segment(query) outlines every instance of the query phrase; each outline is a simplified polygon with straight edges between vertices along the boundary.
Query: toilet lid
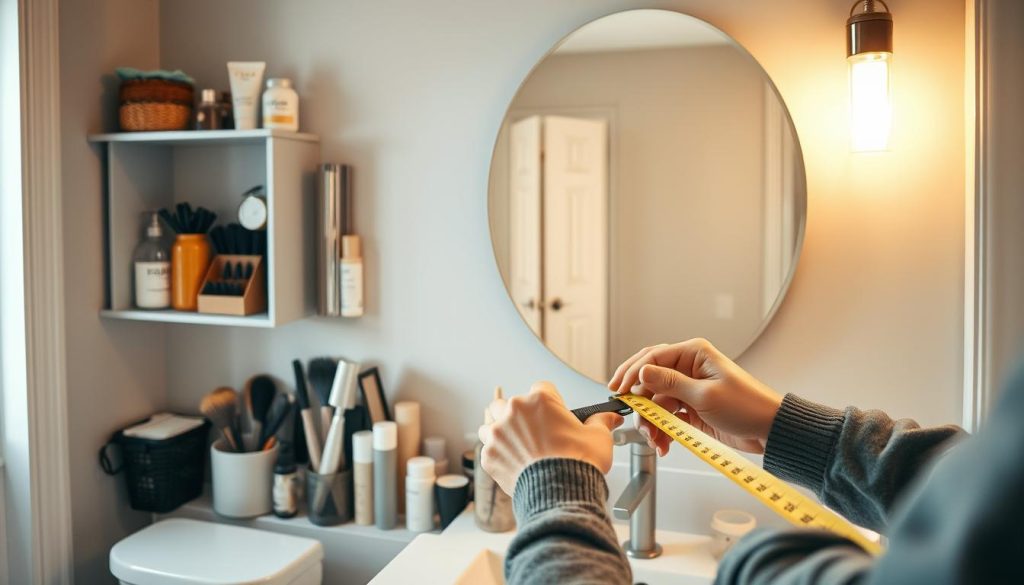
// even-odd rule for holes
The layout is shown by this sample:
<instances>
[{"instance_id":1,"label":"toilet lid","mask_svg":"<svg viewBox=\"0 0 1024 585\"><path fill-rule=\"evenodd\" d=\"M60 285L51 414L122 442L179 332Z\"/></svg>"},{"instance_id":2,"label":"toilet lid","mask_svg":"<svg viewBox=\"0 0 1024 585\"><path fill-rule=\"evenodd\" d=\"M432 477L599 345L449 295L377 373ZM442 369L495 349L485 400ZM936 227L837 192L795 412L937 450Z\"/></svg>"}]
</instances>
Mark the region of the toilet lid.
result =
<instances>
[{"instance_id":1,"label":"toilet lid","mask_svg":"<svg viewBox=\"0 0 1024 585\"><path fill-rule=\"evenodd\" d=\"M167 519L156 523L118 542L110 551L110 570L119 580L135 585L285 585L323 559L322 545L315 540L242 527L183 519Z\"/></svg>"}]
</instances>

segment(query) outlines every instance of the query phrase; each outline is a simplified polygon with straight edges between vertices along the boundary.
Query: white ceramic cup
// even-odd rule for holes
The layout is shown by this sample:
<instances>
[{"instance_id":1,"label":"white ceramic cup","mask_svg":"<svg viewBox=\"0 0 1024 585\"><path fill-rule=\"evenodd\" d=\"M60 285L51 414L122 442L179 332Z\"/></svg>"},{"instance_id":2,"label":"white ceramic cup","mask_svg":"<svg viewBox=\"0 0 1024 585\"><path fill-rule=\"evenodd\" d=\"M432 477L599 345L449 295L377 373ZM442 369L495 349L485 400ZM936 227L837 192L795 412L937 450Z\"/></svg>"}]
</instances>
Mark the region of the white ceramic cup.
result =
<instances>
[{"instance_id":1,"label":"white ceramic cup","mask_svg":"<svg viewBox=\"0 0 1024 585\"><path fill-rule=\"evenodd\" d=\"M277 445L270 449L262 451L239 453L226 450L223 439L219 439L211 445L211 458L213 493L213 508L217 514L231 518L249 518L269 514L272 510L272 497L273 471L278 452Z\"/></svg>"},{"instance_id":2,"label":"white ceramic cup","mask_svg":"<svg viewBox=\"0 0 1024 585\"><path fill-rule=\"evenodd\" d=\"M740 538L756 528L756 519L750 514L741 510L725 509L714 512L711 524L712 537L711 548L712 555L719 560L729 548Z\"/></svg>"}]
</instances>

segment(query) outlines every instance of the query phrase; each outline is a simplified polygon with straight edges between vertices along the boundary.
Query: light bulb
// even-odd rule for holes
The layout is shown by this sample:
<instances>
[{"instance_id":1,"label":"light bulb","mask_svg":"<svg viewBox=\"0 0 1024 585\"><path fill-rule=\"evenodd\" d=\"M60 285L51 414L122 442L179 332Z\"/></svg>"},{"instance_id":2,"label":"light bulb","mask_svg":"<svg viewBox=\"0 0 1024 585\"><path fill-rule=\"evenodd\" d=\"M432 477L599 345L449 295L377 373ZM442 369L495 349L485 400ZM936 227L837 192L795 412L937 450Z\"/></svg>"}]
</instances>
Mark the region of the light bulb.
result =
<instances>
[{"instance_id":1,"label":"light bulb","mask_svg":"<svg viewBox=\"0 0 1024 585\"><path fill-rule=\"evenodd\" d=\"M847 26L847 59L849 66L850 100L850 125L851 147L856 152L887 150L892 120L891 71L893 52L893 23L892 16L884 0L857 0L851 8Z\"/></svg>"},{"instance_id":2,"label":"light bulb","mask_svg":"<svg viewBox=\"0 0 1024 585\"><path fill-rule=\"evenodd\" d=\"M851 146L855 152L879 151L887 150L892 120L892 107L890 78L891 72L892 54L887 52L869 52L852 55L848 58L850 91L850 124Z\"/></svg>"}]
</instances>

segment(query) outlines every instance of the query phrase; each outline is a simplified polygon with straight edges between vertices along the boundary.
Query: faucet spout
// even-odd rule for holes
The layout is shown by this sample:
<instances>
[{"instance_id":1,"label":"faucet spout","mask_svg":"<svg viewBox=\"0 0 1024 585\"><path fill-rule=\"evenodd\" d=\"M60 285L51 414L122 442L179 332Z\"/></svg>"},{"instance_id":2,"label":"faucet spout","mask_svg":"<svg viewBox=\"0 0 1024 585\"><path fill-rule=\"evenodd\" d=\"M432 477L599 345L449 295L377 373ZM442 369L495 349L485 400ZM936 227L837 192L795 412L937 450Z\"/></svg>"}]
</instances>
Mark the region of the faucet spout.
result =
<instances>
[{"instance_id":1,"label":"faucet spout","mask_svg":"<svg viewBox=\"0 0 1024 585\"><path fill-rule=\"evenodd\" d=\"M613 507L613 514L615 518L622 520L628 520L648 495L650 494L654 487L654 478L653 474L641 471L633 476L626 488L619 497Z\"/></svg>"}]
</instances>

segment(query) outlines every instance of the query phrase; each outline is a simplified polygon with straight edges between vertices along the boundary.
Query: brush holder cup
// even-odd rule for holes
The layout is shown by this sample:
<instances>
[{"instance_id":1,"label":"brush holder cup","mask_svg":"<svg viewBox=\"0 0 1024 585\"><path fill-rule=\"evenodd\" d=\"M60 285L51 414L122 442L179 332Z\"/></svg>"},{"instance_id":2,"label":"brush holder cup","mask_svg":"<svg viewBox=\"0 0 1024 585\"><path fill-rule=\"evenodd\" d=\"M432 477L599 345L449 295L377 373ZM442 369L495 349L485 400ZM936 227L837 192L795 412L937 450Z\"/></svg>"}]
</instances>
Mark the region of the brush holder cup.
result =
<instances>
[{"instance_id":1,"label":"brush holder cup","mask_svg":"<svg viewBox=\"0 0 1024 585\"><path fill-rule=\"evenodd\" d=\"M211 447L211 464L213 487L213 508L217 514L230 518L250 518L268 514L272 511L273 470L278 457L278 447L260 451L239 453L231 451L222 439L218 439Z\"/></svg>"},{"instance_id":2,"label":"brush holder cup","mask_svg":"<svg viewBox=\"0 0 1024 585\"><path fill-rule=\"evenodd\" d=\"M318 474L311 469L306 471L306 492L308 507L308 517L312 523L321 526L331 526L341 524L348 521L352 518L352 488L353 476L351 468L332 474Z\"/></svg>"}]
</instances>

